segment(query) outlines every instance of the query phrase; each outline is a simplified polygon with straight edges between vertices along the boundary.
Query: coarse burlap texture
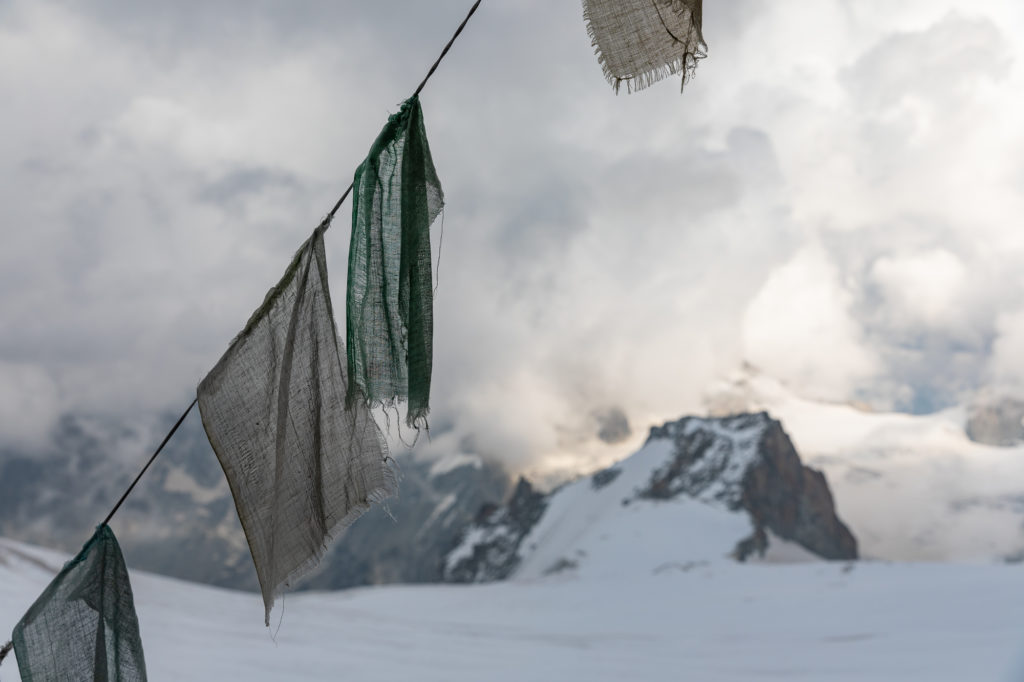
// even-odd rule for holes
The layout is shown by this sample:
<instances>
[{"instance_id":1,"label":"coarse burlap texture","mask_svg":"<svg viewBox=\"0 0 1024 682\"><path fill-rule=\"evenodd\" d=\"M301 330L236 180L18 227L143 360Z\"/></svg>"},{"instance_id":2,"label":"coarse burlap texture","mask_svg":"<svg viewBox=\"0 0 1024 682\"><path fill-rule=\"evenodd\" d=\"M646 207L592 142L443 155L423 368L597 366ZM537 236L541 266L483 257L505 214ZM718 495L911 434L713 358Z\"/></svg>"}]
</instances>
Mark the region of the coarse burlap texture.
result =
<instances>
[{"instance_id":1,"label":"coarse burlap texture","mask_svg":"<svg viewBox=\"0 0 1024 682\"><path fill-rule=\"evenodd\" d=\"M15 627L12 639L22 682L133 682L146 680L144 656L128 573L116 538L108 526L101 525L75 558L68 562Z\"/></svg>"},{"instance_id":2,"label":"coarse burlap texture","mask_svg":"<svg viewBox=\"0 0 1024 682\"><path fill-rule=\"evenodd\" d=\"M419 99L414 96L403 103L399 112L391 116L355 175L347 294L347 345L349 376L349 403L360 401L370 406L390 406L407 398L407 423L418 428L425 425L428 413L432 365L433 301L431 266L430 226L443 207L443 193L431 158Z\"/></svg>"},{"instance_id":3,"label":"coarse burlap texture","mask_svg":"<svg viewBox=\"0 0 1024 682\"><path fill-rule=\"evenodd\" d=\"M347 384L331 305L323 240L324 223L297 252L285 274L216 365L198 386L198 402L206 433L226 475L253 558L264 599L266 624L276 595L317 564L332 536L368 509L370 504L394 494L397 482L388 462L385 441L365 404L346 405Z\"/></svg>"},{"instance_id":4,"label":"coarse burlap texture","mask_svg":"<svg viewBox=\"0 0 1024 682\"><path fill-rule=\"evenodd\" d=\"M588 31L605 76L617 93L624 82L628 92L640 90L672 74L682 73L683 85L692 77L698 60L705 57L707 48L702 35L702 0L583 0L584 16Z\"/></svg>"}]
</instances>

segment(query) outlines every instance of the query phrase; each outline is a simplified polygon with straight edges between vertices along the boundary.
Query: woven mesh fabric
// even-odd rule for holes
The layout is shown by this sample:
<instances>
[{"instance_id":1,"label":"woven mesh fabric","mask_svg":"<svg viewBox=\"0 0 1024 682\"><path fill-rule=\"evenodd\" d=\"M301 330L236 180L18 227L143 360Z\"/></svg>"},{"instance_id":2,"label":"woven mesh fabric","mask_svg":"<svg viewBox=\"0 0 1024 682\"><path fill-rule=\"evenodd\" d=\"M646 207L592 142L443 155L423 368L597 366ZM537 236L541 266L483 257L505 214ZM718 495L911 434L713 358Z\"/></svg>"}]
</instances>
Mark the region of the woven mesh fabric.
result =
<instances>
[{"instance_id":1,"label":"woven mesh fabric","mask_svg":"<svg viewBox=\"0 0 1024 682\"><path fill-rule=\"evenodd\" d=\"M418 428L424 425L428 414L432 364L433 300L429 227L443 208L443 193L431 158L419 99L415 96L404 102L399 112L391 116L355 175L347 295L347 338L350 403L359 400L371 406L389 406L407 398L407 423Z\"/></svg>"},{"instance_id":2,"label":"woven mesh fabric","mask_svg":"<svg viewBox=\"0 0 1024 682\"><path fill-rule=\"evenodd\" d=\"M706 56L707 47L702 36L702 0L583 0L584 15L590 37L605 75L616 91L625 83L629 92L640 90L672 74L682 73L683 85L692 77L697 61Z\"/></svg>"},{"instance_id":3,"label":"woven mesh fabric","mask_svg":"<svg viewBox=\"0 0 1024 682\"><path fill-rule=\"evenodd\" d=\"M323 241L324 223L299 250L284 275L217 364L198 386L198 403L206 433L226 475L255 565L264 601L266 624L276 595L317 564L332 536L368 509L370 503L391 496L397 488L394 474L387 462L386 444L365 404L345 405L347 383L330 299Z\"/></svg>"},{"instance_id":4,"label":"woven mesh fabric","mask_svg":"<svg viewBox=\"0 0 1024 682\"><path fill-rule=\"evenodd\" d=\"M146 674L142 646L128 573L116 538L108 526L101 525L75 558L64 567L15 627L12 640L23 682L81 682L89 680L107 682L146 681Z\"/></svg>"}]
</instances>

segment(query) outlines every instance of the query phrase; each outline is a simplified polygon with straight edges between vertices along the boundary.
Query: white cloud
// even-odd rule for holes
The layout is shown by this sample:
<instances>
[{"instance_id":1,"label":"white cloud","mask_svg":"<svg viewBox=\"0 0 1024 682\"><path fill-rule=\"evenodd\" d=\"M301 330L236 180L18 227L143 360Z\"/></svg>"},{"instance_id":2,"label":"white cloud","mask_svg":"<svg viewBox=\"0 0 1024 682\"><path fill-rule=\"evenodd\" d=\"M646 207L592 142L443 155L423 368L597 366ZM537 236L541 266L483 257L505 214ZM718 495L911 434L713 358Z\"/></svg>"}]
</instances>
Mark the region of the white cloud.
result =
<instances>
[{"instance_id":1,"label":"white cloud","mask_svg":"<svg viewBox=\"0 0 1024 682\"><path fill-rule=\"evenodd\" d=\"M864 344L860 327L850 312L853 296L840 284L838 270L830 263L827 253L817 245L804 248L792 259L773 273L752 301L744 317L743 334L745 357L761 370L799 387L811 396L833 400L850 399L861 384L879 369L878 363Z\"/></svg>"},{"instance_id":2,"label":"white cloud","mask_svg":"<svg viewBox=\"0 0 1024 682\"><path fill-rule=\"evenodd\" d=\"M871 267L869 281L878 286L885 305L892 307L891 314L909 327L924 328L933 333L940 333L948 326L955 325L964 318L964 293L969 274L963 262L955 255L944 249L934 249L923 252L908 254L897 254L879 257Z\"/></svg>"},{"instance_id":3,"label":"white cloud","mask_svg":"<svg viewBox=\"0 0 1024 682\"><path fill-rule=\"evenodd\" d=\"M61 414L61 405L56 384L45 371L32 365L16 364L0 361L0 423L3 427L0 431L0 445L15 447L30 447L44 439Z\"/></svg>"},{"instance_id":4,"label":"white cloud","mask_svg":"<svg viewBox=\"0 0 1024 682\"><path fill-rule=\"evenodd\" d=\"M1024 289L1024 233L1015 226L1024 209L1024 161L1008 151L1024 144L1024 78L1016 36L1024 23L1017 0L983 0L958 14L952 1L775 3L714 3L705 8L710 54L683 95L669 82L633 96L614 96L599 73L576 3L524 2L484 4L423 95L428 133L448 201L437 304L434 420L457 425L444 442L468 439L513 462L605 456L588 414L620 404L640 435L649 422L698 408L706 384L746 357L812 394L842 399L864 392L906 408L929 409L984 381L994 338L997 368L1013 356L1013 317ZM52 381L60 408L121 414L177 408L282 272L292 252L335 200L389 112L416 83L466 9L463 3L292 3L286 11L273 4L217 2L163 3L19 1L0 4L0 89L10 93L0 147L0 199L6 208L0 274L0 362ZM327 239L335 305L342 309L347 240L346 208Z\"/></svg>"}]
</instances>

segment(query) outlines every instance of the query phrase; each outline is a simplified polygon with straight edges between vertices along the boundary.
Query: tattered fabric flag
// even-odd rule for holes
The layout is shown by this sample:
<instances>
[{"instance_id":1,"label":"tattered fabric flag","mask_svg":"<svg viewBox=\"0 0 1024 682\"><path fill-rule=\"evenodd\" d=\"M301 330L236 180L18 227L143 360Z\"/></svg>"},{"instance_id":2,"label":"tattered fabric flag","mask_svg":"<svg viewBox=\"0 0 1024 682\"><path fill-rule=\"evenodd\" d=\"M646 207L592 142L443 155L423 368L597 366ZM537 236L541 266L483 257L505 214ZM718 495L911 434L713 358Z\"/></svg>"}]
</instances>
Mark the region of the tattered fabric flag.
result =
<instances>
[{"instance_id":1,"label":"tattered fabric flag","mask_svg":"<svg viewBox=\"0 0 1024 682\"><path fill-rule=\"evenodd\" d=\"M429 408L433 331L430 226L443 207L443 193L431 158L419 98L415 96L404 102L399 112L391 116L355 175L347 296L347 345L350 380L348 402L361 401L370 406L389 406L407 398L407 423L418 428L425 424Z\"/></svg>"},{"instance_id":2,"label":"tattered fabric flag","mask_svg":"<svg viewBox=\"0 0 1024 682\"><path fill-rule=\"evenodd\" d=\"M116 538L108 526L101 525L75 558L68 562L15 627L12 639L22 682L47 682L55 680L109 682L146 681L144 656L128 573Z\"/></svg>"},{"instance_id":3,"label":"tattered fabric flag","mask_svg":"<svg viewBox=\"0 0 1024 682\"><path fill-rule=\"evenodd\" d=\"M284 275L198 388L198 403L206 433L226 475L253 558L264 599L266 624L276 595L318 563L332 536L355 520L374 502L388 497L396 491L396 477L387 462L386 442L365 405L345 406L346 380L330 298L323 240L324 223L298 251Z\"/></svg>"},{"instance_id":4,"label":"tattered fabric flag","mask_svg":"<svg viewBox=\"0 0 1024 682\"><path fill-rule=\"evenodd\" d=\"M706 56L707 47L702 35L702 0L583 0L584 16L588 31L605 76L617 93L622 83L626 84L628 92L640 90L672 74L682 73L683 85L691 79L698 60Z\"/></svg>"}]
</instances>

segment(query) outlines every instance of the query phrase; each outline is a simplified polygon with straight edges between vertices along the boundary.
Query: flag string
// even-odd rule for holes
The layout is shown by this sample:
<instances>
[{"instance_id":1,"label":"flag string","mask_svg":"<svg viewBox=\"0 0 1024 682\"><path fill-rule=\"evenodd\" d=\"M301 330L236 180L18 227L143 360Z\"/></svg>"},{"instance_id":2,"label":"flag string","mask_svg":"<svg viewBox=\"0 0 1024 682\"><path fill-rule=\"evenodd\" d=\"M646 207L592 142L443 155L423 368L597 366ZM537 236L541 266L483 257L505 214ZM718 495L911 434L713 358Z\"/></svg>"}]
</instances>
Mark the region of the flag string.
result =
<instances>
[{"instance_id":1,"label":"flag string","mask_svg":"<svg viewBox=\"0 0 1024 682\"><path fill-rule=\"evenodd\" d=\"M167 443L173 436L197 402L197 397L192 402L179 418L149 459L100 525L107 525L111 519L118 510Z\"/></svg>"},{"instance_id":2,"label":"flag string","mask_svg":"<svg viewBox=\"0 0 1024 682\"><path fill-rule=\"evenodd\" d=\"M173 436L196 404L197 400L195 398L182 414L149 459L100 525L106 525L116 513L163 449L166 444ZM477 10L482 0L476 0L463 20L456 30L415 91L413 96L419 95L468 23L470 19ZM335 215L354 188L354 181L347 188L321 223L329 226Z\"/></svg>"},{"instance_id":3,"label":"flag string","mask_svg":"<svg viewBox=\"0 0 1024 682\"><path fill-rule=\"evenodd\" d=\"M422 81L414 92L413 97L418 96L425 86L436 70L479 6L482 0L476 0L462 22L458 27L451 38L445 46L437 59L430 68ZM329 225L334 216L354 188L354 181L347 188L327 215L323 222Z\"/></svg>"},{"instance_id":4,"label":"flag string","mask_svg":"<svg viewBox=\"0 0 1024 682\"><path fill-rule=\"evenodd\" d=\"M158 446L100 524L100 528L107 525L122 506L139 482L197 404L198 396L187 407L164 437ZM482 0L475 0L469 11L443 49L440 55L433 63L415 91L413 97L419 95L468 23L470 19L477 10ZM354 180L344 192L321 223L325 230L329 226L335 215L354 188ZM7 642L0 647L0 663L12 649L12 642Z\"/></svg>"}]
</instances>

